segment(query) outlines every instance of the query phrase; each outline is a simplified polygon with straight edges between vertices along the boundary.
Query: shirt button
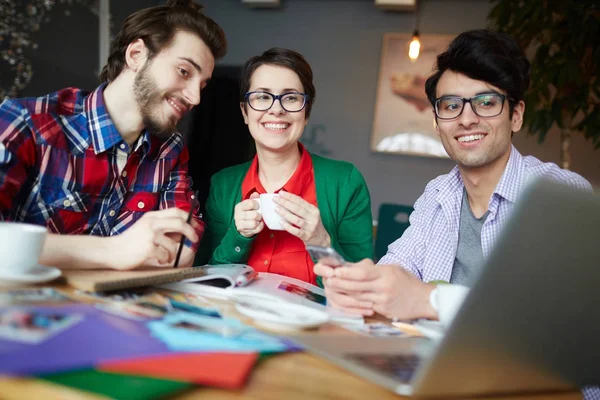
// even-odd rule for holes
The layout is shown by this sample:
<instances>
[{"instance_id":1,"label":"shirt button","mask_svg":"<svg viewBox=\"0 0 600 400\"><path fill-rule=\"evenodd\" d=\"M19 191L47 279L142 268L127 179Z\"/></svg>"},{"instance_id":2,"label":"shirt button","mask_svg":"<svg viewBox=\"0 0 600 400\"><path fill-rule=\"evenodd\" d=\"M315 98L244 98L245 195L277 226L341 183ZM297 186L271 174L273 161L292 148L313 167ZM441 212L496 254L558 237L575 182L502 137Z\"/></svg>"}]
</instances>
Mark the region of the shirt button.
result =
<instances>
[{"instance_id":1,"label":"shirt button","mask_svg":"<svg viewBox=\"0 0 600 400\"><path fill-rule=\"evenodd\" d=\"M242 249L238 246L237 245L234 249L238 254L241 250Z\"/></svg>"},{"instance_id":2,"label":"shirt button","mask_svg":"<svg viewBox=\"0 0 600 400\"><path fill-rule=\"evenodd\" d=\"M70 207L71 205L71 201L69 200L64 200L63 205L65 207Z\"/></svg>"},{"instance_id":3,"label":"shirt button","mask_svg":"<svg viewBox=\"0 0 600 400\"><path fill-rule=\"evenodd\" d=\"M113 210L112 209L109 213L110 218L111 217L115 216L116 212Z\"/></svg>"},{"instance_id":4,"label":"shirt button","mask_svg":"<svg viewBox=\"0 0 600 400\"><path fill-rule=\"evenodd\" d=\"M265 260L264 263L264 265L268 265L269 261L267 260Z\"/></svg>"},{"instance_id":5,"label":"shirt button","mask_svg":"<svg viewBox=\"0 0 600 400\"><path fill-rule=\"evenodd\" d=\"M127 171L123 171L121 175L123 178L127 177Z\"/></svg>"},{"instance_id":6,"label":"shirt button","mask_svg":"<svg viewBox=\"0 0 600 400\"><path fill-rule=\"evenodd\" d=\"M124 150L126 146L125 145L123 142L122 145L121 143L119 147Z\"/></svg>"},{"instance_id":7,"label":"shirt button","mask_svg":"<svg viewBox=\"0 0 600 400\"><path fill-rule=\"evenodd\" d=\"M145 205L143 201L139 201L141 202L138 202L138 208L142 209L146 206Z\"/></svg>"},{"instance_id":8,"label":"shirt button","mask_svg":"<svg viewBox=\"0 0 600 400\"><path fill-rule=\"evenodd\" d=\"M274 238L274 233L270 233L269 236L271 239Z\"/></svg>"}]
</instances>

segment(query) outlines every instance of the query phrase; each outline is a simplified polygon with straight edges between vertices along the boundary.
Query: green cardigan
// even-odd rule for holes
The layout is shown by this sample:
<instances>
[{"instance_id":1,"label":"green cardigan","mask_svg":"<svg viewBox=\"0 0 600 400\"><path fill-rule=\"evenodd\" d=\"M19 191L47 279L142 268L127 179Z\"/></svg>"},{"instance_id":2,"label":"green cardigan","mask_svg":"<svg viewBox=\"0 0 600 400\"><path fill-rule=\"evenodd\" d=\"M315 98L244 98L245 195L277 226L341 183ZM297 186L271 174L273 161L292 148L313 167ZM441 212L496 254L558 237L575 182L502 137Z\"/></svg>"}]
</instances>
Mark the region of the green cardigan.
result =
<instances>
[{"instance_id":1,"label":"green cardigan","mask_svg":"<svg viewBox=\"0 0 600 400\"><path fill-rule=\"evenodd\" d=\"M373 256L372 219L370 195L362 174L351 163L324 158L311 154L315 178L317 202L323 224L331 238L331 244L347 261L356 262ZM227 168L213 175L208 199L206 205L206 228L196 259L195 265L214 264L244 263L248 260L254 237L246 238L236 230L234 218L234 206L241 201L241 186L251 164L249 162ZM317 277L317 283L322 286L321 277Z\"/></svg>"}]
</instances>

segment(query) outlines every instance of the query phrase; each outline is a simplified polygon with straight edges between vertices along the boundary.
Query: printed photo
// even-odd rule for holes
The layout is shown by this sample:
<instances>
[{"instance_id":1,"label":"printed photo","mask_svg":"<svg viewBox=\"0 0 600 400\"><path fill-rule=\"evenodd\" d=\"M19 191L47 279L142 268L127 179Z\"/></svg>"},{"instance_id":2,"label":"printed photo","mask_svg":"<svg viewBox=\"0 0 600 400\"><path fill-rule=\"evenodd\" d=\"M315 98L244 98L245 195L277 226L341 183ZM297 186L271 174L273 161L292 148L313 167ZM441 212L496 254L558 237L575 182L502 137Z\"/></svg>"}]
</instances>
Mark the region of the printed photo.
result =
<instances>
[{"instance_id":1,"label":"printed photo","mask_svg":"<svg viewBox=\"0 0 600 400\"><path fill-rule=\"evenodd\" d=\"M320 294L316 293L311 290L307 288L302 287L293 283L283 281L279 284L278 289L285 290L285 291L299 295L311 301L315 302L319 304L326 305L326 297Z\"/></svg>"},{"instance_id":2,"label":"printed photo","mask_svg":"<svg viewBox=\"0 0 600 400\"><path fill-rule=\"evenodd\" d=\"M31 288L29 289L16 289L0 293L0 306L14 304L31 303L46 302L50 303L59 302L68 302L72 301L71 299L52 288Z\"/></svg>"},{"instance_id":3,"label":"printed photo","mask_svg":"<svg viewBox=\"0 0 600 400\"><path fill-rule=\"evenodd\" d=\"M158 304L150 301L139 301L137 302L106 302L101 304L97 304L96 307L111 314L133 320L143 320L161 318L170 310L170 306L166 306L162 304Z\"/></svg>"},{"instance_id":4,"label":"printed photo","mask_svg":"<svg viewBox=\"0 0 600 400\"><path fill-rule=\"evenodd\" d=\"M45 313L37 311L16 310L8 310L0 311L0 339L8 340L33 344L37 344L67 329L82 320L82 315L72 315L55 312L51 312Z\"/></svg>"},{"instance_id":5,"label":"printed photo","mask_svg":"<svg viewBox=\"0 0 600 400\"><path fill-rule=\"evenodd\" d=\"M196 333L207 333L214 334L225 337L236 337L247 331L247 328L231 326L226 324L204 324L196 321L188 320L182 317L181 319L167 323L168 327L179 330L183 330Z\"/></svg>"},{"instance_id":6,"label":"printed photo","mask_svg":"<svg viewBox=\"0 0 600 400\"><path fill-rule=\"evenodd\" d=\"M387 325L383 323L377 322L379 323L367 323L360 325L352 325L354 324L343 325L343 327L347 329L358 333L364 335L374 337L397 337L406 335L406 333L392 326Z\"/></svg>"}]
</instances>

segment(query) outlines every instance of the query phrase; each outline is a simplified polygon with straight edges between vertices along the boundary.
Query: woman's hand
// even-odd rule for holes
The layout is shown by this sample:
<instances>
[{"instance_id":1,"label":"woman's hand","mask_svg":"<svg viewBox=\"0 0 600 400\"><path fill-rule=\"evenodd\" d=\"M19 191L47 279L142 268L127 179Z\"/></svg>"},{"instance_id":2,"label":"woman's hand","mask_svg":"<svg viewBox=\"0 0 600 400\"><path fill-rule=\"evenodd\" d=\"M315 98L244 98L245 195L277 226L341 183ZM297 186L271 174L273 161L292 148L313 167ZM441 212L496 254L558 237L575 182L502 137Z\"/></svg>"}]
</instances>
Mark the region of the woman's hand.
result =
<instances>
[{"instance_id":1,"label":"woman's hand","mask_svg":"<svg viewBox=\"0 0 600 400\"><path fill-rule=\"evenodd\" d=\"M259 208L259 204L257 200L253 200L259 198L259 194L255 192L251 195L249 199L243 201L237 204L234 209L234 220L236 228L241 235L247 238L254 236L263 230L265 226L261 215L258 210Z\"/></svg>"},{"instance_id":2,"label":"woman's hand","mask_svg":"<svg viewBox=\"0 0 600 400\"><path fill-rule=\"evenodd\" d=\"M276 211L282 218L283 227L286 231L299 238L306 244L328 247L331 243L331 238L322 223L319 209L298 196L284 191L279 191L279 197L274 197L274 202L277 204Z\"/></svg>"}]
</instances>

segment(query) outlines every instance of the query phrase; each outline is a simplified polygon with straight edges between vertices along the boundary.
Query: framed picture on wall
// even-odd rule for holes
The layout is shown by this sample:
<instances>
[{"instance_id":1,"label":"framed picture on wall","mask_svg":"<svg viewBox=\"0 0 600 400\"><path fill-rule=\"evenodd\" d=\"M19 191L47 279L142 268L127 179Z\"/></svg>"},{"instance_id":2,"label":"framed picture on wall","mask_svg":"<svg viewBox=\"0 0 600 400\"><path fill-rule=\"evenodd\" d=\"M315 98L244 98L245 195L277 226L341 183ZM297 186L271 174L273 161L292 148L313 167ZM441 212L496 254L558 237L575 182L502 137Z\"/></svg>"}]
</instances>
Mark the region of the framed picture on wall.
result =
<instances>
[{"instance_id":1,"label":"framed picture on wall","mask_svg":"<svg viewBox=\"0 0 600 400\"><path fill-rule=\"evenodd\" d=\"M409 44L412 38L410 34L396 33L388 33L384 35L382 48L371 143L371 151L420 156L449 158L435 131L432 108L425 94L425 82L432 71L437 55L445 50L454 37L453 35L420 35L421 51L417 60L411 61L408 56Z\"/></svg>"}]
</instances>

